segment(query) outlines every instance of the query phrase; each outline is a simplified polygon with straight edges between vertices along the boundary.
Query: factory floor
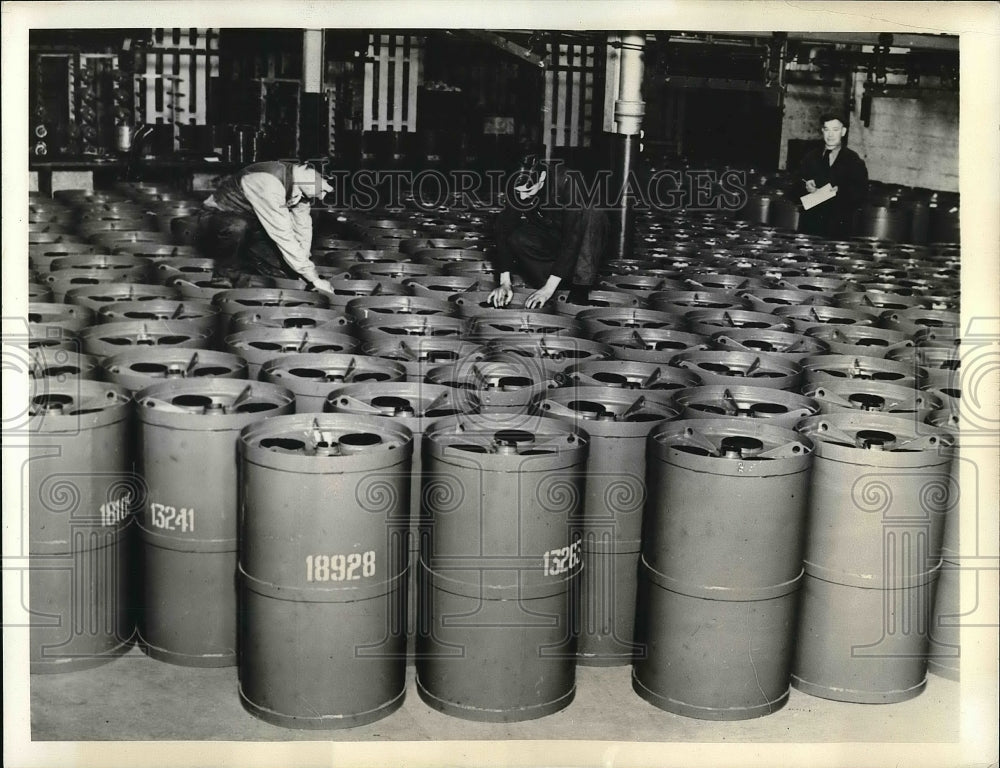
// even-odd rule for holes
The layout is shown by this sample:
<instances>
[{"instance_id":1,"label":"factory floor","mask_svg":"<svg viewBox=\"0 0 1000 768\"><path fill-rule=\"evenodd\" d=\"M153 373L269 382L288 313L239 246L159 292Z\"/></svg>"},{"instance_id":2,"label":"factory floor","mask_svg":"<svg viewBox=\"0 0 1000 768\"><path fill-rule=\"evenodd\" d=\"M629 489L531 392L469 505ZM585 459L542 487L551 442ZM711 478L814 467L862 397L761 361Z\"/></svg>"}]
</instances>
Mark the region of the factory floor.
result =
<instances>
[{"instance_id":1,"label":"factory floor","mask_svg":"<svg viewBox=\"0 0 1000 768\"><path fill-rule=\"evenodd\" d=\"M513 724L490 724L465 721L442 714L425 705L416 692L413 666L408 668L406 699L400 710L374 724L343 730L293 730L270 725L244 711L237 695L237 668L203 669L181 667L155 661L134 648L125 655L97 669L54 675L31 675L30 684L32 741L145 740L288 741L560 740L739 743L844 742L946 743L959 741L960 684L929 674L925 692L910 701L887 705L860 705L823 700L792 689L787 705L772 715L747 721L719 722L697 720L660 711L632 691L629 667L578 667L576 698L567 709L541 719Z\"/></svg>"}]
</instances>

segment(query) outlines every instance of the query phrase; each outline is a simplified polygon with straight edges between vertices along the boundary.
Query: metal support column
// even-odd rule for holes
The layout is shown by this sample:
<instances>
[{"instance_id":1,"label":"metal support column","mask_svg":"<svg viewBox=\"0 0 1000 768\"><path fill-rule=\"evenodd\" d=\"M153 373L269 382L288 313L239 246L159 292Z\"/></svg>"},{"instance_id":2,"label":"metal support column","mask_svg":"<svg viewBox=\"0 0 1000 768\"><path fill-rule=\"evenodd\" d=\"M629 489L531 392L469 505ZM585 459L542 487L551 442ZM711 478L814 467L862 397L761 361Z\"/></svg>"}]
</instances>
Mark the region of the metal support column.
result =
<instances>
[{"instance_id":1,"label":"metal support column","mask_svg":"<svg viewBox=\"0 0 1000 768\"><path fill-rule=\"evenodd\" d=\"M612 258L621 259L631 256L635 220L634 202L626 187L630 175L634 173L638 164L640 135L645 106L642 96L642 83L644 71L643 53L645 42L644 34L628 33L621 36L618 75L618 91L614 106L615 135L612 140L615 185L616 189L624 193L617 196L618 204L613 214L613 243Z\"/></svg>"}]
</instances>

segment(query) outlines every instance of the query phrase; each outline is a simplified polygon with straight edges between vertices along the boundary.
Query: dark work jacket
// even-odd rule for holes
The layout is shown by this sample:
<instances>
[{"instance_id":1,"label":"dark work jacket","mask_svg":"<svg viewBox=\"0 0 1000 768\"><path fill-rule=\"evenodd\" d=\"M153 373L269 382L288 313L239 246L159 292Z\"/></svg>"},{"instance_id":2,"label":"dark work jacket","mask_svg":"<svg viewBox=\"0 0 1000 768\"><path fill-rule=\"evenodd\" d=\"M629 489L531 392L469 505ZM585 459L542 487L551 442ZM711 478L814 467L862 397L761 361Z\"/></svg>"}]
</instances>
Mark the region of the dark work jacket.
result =
<instances>
[{"instance_id":1,"label":"dark work jacket","mask_svg":"<svg viewBox=\"0 0 1000 768\"><path fill-rule=\"evenodd\" d=\"M513 204L509 200L504 209L497 217L495 228L497 250L494 262L498 272L514 271L514 256L508 248L508 237L513 230L525 225L542 229L551 234L559 246L551 254L550 274L581 285L588 285L594 282L605 251L607 239L607 218L596 202L589 204L586 193L579 187L577 174L567 174L561 164L545 165L547 176L544 186L532 200ZM530 210L524 210L530 203Z\"/></svg>"},{"instance_id":2,"label":"dark work jacket","mask_svg":"<svg viewBox=\"0 0 1000 768\"><path fill-rule=\"evenodd\" d=\"M833 239L847 239L852 235L855 211L865 203L868 190L868 172L864 162L853 150L842 146L832 166L823 157L824 146L805 155L797 171L793 190L796 199L806 193L804 180L813 179L818 189L828 183L838 188L836 197L800 214L799 231Z\"/></svg>"},{"instance_id":3,"label":"dark work jacket","mask_svg":"<svg viewBox=\"0 0 1000 768\"><path fill-rule=\"evenodd\" d=\"M293 179L292 174L293 163L278 161L268 161L249 165L224 179L213 193L212 197L218 209L225 212L254 215L254 210L239 184L246 175L257 173L267 173L276 177L284 185L286 203L292 198Z\"/></svg>"}]
</instances>

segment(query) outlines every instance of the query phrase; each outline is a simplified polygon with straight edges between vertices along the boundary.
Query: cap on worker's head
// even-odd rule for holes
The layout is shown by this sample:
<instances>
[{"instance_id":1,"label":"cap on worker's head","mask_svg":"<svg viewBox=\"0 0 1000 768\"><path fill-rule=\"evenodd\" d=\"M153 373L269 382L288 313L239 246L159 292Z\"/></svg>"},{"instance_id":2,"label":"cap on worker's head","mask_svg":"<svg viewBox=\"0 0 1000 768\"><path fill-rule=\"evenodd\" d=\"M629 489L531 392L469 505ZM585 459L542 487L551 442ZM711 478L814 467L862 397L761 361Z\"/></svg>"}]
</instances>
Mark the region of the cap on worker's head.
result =
<instances>
[{"instance_id":1,"label":"cap on worker's head","mask_svg":"<svg viewBox=\"0 0 1000 768\"><path fill-rule=\"evenodd\" d=\"M544 148L523 140L519 148L518 163L512 174L514 186L531 186L535 185L544 169Z\"/></svg>"},{"instance_id":2,"label":"cap on worker's head","mask_svg":"<svg viewBox=\"0 0 1000 768\"><path fill-rule=\"evenodd\" d=\"M301 191L305 196L321 199L327 194L333 191L332 187L325 179L319 170L308 165L303 164L292 166L292 181Z\"/></svg>"}]
</instances>

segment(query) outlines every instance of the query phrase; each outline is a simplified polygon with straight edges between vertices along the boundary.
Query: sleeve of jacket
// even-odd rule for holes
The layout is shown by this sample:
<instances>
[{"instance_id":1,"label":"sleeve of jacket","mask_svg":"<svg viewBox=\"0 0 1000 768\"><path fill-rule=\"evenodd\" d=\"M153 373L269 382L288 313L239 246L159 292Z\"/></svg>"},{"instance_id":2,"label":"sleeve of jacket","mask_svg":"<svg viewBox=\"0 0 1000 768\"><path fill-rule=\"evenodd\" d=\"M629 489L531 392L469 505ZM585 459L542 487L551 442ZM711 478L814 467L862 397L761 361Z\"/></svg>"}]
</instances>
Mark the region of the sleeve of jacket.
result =
<instances>
[{"instance_id":1,"label":"sleeve of jacket","mask_svg":"<svg viewBox=\"0 0 1000 768\"><path fill-rule=\"evenodd\" d=\"M301 250L307 253L311 253L313 225L310 206L307 199L304 198L300 203L291 207L290 211L293 222L295 236L300 246Z\"/></svg>"},{"instance_id":2,"label":"sleeve of jacket","mask_svg":"<svg viewBox=\"0 0 1000 768\"><path fill-rule=\"evenodd\" d=\"M520 212L508 205L503 208L496 216L494 223L496 249L494 259L494 267L497 272L513 271L513 258L510 253L509 242L509 237L520 218Z\"/></svg>"},{"instance_id":3,"label":"sleeve of jacket","mask_svg":"<svg viewBox=\"0 0 1000 768\"><path fill-rule=\"evenodd\" d=\"M276 177L266 173L248 173L241 181L241 187L263 228L278 248L287 264L297 273L310 282L315 281L318 277L308 246L304 248L299 238L297 227L301 226L286 205L284 186ZM308 233L311 240L311 220Z\"/></svg>"}]
</instances>

